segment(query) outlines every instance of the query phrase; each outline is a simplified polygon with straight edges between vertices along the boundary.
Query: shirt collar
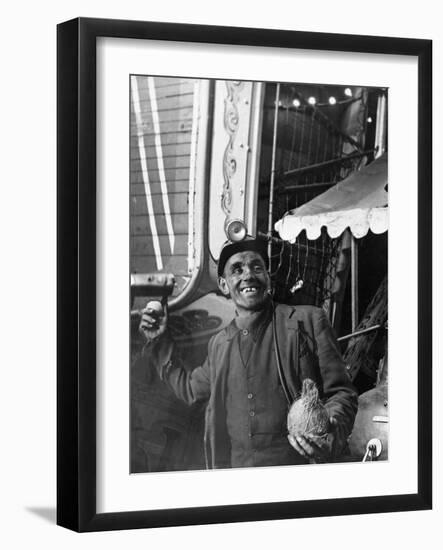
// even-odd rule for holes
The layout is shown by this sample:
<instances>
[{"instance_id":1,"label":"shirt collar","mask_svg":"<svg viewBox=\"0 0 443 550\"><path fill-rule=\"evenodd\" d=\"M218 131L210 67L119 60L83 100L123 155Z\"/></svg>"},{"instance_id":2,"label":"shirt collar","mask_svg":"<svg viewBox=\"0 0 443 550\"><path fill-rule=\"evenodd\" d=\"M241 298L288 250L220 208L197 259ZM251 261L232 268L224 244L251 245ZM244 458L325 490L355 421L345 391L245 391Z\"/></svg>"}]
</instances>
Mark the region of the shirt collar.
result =
<instances>
[{"instance_id":1,"label":"shirt collar","mask_svg":"<svg viewBox=\"0 0 443 550\"><path fill-rule=\"evenodd\" d=\"M251 334L254 341L258 340L267 326L272 316L272 303L270 299L266 304L264 308L253 320L248 328ZM234 318L229 324L226 328L227 334L227 339L230 340L236 336L242 329L238 327Z\"/></svg>"}]
</instances>

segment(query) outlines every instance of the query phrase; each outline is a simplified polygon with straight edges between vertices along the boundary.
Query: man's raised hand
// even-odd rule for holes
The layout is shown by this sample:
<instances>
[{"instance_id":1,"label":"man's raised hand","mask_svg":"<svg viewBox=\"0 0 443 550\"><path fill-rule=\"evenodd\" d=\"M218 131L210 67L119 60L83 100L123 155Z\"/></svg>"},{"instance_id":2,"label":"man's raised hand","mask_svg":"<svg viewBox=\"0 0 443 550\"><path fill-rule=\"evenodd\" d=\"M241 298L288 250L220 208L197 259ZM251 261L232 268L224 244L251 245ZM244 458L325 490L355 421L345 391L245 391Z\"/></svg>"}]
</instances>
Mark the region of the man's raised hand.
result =
<instances>
[{"instance_id":1,"label":"man's raised hand","mask_svg":"<svg viewBox=\"0 0 443 550\"><path fill-rule=\"evenodd\" d=\"M142 313L141 321L139 327L139 331L145 338L148 343L162 335L166 330L168 318L167 305L163 306L161 302L157 301L149 301Z\"/></svg>"}]
</instances>

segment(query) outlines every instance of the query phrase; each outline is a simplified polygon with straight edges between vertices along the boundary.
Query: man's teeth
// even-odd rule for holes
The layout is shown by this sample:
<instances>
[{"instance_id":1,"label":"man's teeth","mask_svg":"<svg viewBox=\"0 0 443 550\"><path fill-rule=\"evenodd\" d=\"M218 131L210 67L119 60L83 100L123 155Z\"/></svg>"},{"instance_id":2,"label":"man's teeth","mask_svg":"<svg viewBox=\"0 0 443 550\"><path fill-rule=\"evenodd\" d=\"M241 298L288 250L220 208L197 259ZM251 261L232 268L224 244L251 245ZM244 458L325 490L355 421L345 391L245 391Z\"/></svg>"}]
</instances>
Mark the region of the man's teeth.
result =
<instances>
[{"instance_id":1,"label":"man's teeth","mask_svg":"<svg viewBox=\"0 0 443 550\"><path fill-rule=\"evenodd\" d=\"M257 292L258 289L255 287L249 287L242 289L242 292L245 293L252 293L250 292L254 293Z\"/></svg>"}]
</instances>

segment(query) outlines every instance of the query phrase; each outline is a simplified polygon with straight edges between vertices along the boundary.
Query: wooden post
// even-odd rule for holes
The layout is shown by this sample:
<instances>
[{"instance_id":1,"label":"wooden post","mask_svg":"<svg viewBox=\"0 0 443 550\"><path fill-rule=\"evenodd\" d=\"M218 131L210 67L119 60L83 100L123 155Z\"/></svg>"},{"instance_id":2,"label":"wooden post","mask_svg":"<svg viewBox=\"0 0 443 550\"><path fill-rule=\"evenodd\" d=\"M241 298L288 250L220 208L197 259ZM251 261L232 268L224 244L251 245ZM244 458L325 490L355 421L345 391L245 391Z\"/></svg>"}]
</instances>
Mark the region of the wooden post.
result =
<instances>
[{"instance_id":1,"label":"wooden post","mask_svg":"<svg viewBox=\"0 0 443 550\"><path fill-rule=\"evenodd\" d=\"M355 331L358 324L358 315L359 305L358 301L359 297L358 292L358 245L355 237L351 234L351 328L353 333Z\"/></svg>"},{"instance_id":2,"label":"wooden post","mask_svg":"<svg viewBox=\"0 0 443 550\"><path fill-rule=\"evenodd\" d=\"M272 154L271 169L271 174L269 196L268 230L268 237L272 236L273 220L274 189L275 181L275 169L276 157L277 139L278 121L278 117L280 90L280 83L276 83L274 119L273 136ZM269 269L272 270L271 259L272 241L269 237L268 247Z\"/></svg>"}]
</instances>

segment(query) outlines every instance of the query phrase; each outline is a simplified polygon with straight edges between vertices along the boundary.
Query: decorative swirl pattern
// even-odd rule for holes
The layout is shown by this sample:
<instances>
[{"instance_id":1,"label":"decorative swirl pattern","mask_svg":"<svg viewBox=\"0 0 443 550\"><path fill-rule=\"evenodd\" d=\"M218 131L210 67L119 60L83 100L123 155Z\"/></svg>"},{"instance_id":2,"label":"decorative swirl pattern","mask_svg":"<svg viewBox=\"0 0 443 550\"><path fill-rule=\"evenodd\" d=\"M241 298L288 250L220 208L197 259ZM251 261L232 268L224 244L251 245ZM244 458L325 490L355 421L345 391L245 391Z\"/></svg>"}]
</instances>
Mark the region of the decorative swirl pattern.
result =
<instances>
[{"instance_id":1,"label":"decorative swirl pattern","mask_svg":"<svg viewBox=\"0 0 443 550\"><path fill-rule=\"evenodd\" d=\"M229 136L228 142L224 152L223 161L223 179L224 181L221 199L221 207L227 216L231 213L232 205L232 195L231 180L235 173L237 168L237 162L234 153L234 144L239 124L239 114L237 106L239 99L239 95L244 85L242 81L226 81L227 95L225 99L224 126Z\"/></svg>"}]
</instances>

